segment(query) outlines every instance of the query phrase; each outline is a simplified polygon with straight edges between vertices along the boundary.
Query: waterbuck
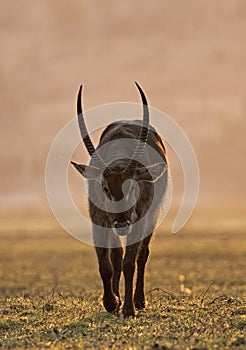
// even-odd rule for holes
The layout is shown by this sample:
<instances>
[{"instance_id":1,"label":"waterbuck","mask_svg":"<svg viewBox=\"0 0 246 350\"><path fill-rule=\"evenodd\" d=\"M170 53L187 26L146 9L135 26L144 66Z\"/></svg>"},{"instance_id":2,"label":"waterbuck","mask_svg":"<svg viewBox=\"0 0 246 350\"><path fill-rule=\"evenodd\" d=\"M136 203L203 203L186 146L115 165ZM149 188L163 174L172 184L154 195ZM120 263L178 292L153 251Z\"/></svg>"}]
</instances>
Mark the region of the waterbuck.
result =
<instances>
[{"instance_id":1,"label":"waterbuck","mask_svg":"<svg viewBox=\"0 0 246 350\"><path fill-rule=\"evenodd\" d=\"M71 162L76 169L88 180L89 210L93 228L93 237L99 264L99 269L104 289L103 301L105 309L109 312L117 312L121 304L119 289L119 284L122 268L125 281L125 294L123 312L124 316L135 316L135 309L145 309L144 282L144 275L145 267L149 254L149 243L158 218L159 210L166 190L168 177L166 152L161 138L153 127L149 125L149 110L147 100L140 86L136 83L141 96L143 107L143 120L125 121L118 121L108 125L101 135L98 147L95 149L86 128L81 103L82 86L80 86L77 102L78 121L82 138L88 152L91 157L89 165L84 165ZM135 291L133 295L133 280L136 264L137 266L137 275ZM125 236L125 253L124 258L120 236ZM104 151L100 152L103 147Z\"/></svg>"}]
</instances>

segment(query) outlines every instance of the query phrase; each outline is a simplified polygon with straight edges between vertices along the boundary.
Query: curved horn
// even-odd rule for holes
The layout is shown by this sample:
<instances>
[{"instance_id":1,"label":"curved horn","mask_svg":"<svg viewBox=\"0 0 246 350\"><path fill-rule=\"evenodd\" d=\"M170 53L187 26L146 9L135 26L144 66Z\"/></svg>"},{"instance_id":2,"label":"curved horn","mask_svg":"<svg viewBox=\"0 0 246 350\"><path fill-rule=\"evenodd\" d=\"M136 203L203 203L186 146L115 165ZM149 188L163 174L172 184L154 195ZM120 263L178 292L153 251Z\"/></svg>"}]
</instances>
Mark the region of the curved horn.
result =
<instances>
[{"instance_id":1,"label":"curved horn","mask_svg":"<svg viewBox=\"0 0 246 350\"><path fill-rule=\"evenodd\" d=\"M143 125L141 129L140 140L139 138L138 143L133 155L127 166L125 170L128 174L133 174L133 171L134 173L136 167L136 163L135 159L141 157L144 152L145 146L148 138L149 130L149 114L148 103L145 95L142 89L139 84L136 81L135 83L140 93L142 101L143 107Z\"/></svg>"},{"instance_id":2,"label":"curved horn","mask_svg":"<svg viewBox=\"0 0 246 350\"><path fill-rule=\"evenodd\" d=\"M78 122L80 131L83 141L90 156L95 158L100 168L105 169L106 165L104 161L101 156L97 153L94 147L90 137L87 130L84 119L81 102L82 85L80 85L80 86L77 99L77 110Z\"/></svg>"}]
</instances>

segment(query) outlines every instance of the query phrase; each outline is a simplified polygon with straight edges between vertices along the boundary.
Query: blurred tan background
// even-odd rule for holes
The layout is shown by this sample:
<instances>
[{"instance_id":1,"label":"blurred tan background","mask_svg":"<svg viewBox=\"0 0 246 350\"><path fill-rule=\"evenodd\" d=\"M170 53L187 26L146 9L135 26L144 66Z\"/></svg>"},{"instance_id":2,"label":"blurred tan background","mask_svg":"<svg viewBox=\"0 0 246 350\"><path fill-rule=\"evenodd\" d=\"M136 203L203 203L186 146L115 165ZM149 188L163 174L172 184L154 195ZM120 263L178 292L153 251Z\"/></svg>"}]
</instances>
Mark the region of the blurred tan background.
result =
<instances>
[{"instance_id":1,"label":"blurred tan background","mask_svg":"<svg viewBox=\"0 0 246 350\"><path fill-rule=\"evenodd\" d=\"M44 175L46 158L52 141L63 125L75 116L75 101L79 84L84 83L84 109L106 103L121 101L140 102L134 83L135 79L141 84L151 105L167 113L179 123L189 137L197 154L201 176L200 194L193 220L203 217L202 223L215 226L221 224L214 218L217 214L236 230L241 225L245 226L245 212L246 198L245 181L246 177L245 154L246 106L246 43L246 2L242 0L217 0L213 1L193 0L118 1L46 0L35 2L24 0L14 1L0 0L0 85L1 123L0 154L1 158L0 205L1 217L28 215L35 212L51 216L45 193ZM169 156L174 179L176 202L181 198L183 182L182 172L175 156L170 149Z\"/></svg>"}]
</instances>

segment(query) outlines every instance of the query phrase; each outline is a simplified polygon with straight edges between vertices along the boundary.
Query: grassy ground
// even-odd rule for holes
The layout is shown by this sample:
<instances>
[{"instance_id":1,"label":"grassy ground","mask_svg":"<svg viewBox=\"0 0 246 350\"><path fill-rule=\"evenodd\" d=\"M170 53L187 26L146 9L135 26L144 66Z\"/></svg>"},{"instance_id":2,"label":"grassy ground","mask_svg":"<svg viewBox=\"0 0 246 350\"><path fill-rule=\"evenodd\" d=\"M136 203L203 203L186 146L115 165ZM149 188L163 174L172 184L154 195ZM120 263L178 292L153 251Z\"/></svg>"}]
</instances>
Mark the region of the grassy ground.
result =
<instances>
[{"instance_id":1,"label":"grassy ground","mask_svg":"<svg viewBox=\"0 0 246 350\"><path fill-rule=\"evenodd\" d=\"M124 319L122 315L112 315L105 312L101 302L102 289L93 248L76 241L61 231L57 232L47 229L42 231L35 229L31 232L19 230L2 231L0 238L0 347L7 348L98 349L245 349L246 311L245 297L246 285L245 277L246 235L238 233L222 233L210 234L189 232L176 235L157 233L151 247L152 252L146 273L147 309L143 312L139 312L135 318Z\"/></svg>"}]
</instances>

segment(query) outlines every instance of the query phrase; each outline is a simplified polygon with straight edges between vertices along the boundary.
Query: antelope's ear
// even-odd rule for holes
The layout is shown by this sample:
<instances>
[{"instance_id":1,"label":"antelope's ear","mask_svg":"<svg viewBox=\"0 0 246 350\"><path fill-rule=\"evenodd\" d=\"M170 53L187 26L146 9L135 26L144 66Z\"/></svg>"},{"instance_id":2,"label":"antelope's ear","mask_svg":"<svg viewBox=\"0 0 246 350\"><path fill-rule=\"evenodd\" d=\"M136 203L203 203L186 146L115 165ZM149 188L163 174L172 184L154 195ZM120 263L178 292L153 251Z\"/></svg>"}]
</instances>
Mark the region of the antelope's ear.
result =
<instances>
[{"instance_id":1,"label":"antelope's ear","mask_svg":"<svg viewBox=\"0 0 246 350\"><path fill-rule=\"evenodd\" d=\"M134 179L139 182L139 181L154 182L158 180L167 170L167 164L165 163L160 162L149 166L147 167L137 168L135 172Z\"/></svg>"},{"instance_id":2,"label":"antelope's ear","mask_svg":"<svg viewBox=\"0 0 246 350\"><path fill-rule=\"evenodd\" d=\"M86 165L80 164L74 163L76 162L71 161L71 163L79 173L83 175L86 179L93 179L98 180L100 179L101 173L99 169L93 166Z\"/></svg>"}]
</instances>

